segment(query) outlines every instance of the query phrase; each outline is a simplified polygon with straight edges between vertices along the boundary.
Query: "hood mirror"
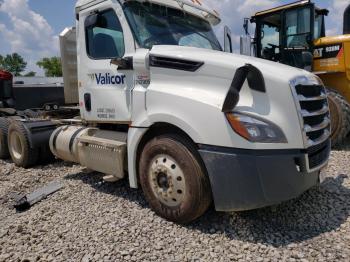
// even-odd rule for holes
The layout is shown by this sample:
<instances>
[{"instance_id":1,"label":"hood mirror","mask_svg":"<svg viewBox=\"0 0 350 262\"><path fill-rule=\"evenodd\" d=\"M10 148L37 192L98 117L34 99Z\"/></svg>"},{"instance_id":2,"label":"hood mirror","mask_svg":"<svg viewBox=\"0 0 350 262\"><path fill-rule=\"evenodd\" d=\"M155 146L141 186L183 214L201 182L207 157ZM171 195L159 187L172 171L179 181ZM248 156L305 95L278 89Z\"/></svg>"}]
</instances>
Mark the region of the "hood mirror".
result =
<instances>
[{"instance_id":1,"label":"hood mirror","mask_svg":"<svg viewBox=\"0 0 350 262\"><path fill-rule=\"evenodd\" d=\"M246 80L248 81L248 85L250 89L254 90L259 92L266 93L265 80L262 73L259 69L254 66L250 64L246 64L236 70L234 77L226 97L222 108L222 112L227 113L232 111L236 107L239 102L240 98L240 92Z\"/></svg>"}]
</instances>

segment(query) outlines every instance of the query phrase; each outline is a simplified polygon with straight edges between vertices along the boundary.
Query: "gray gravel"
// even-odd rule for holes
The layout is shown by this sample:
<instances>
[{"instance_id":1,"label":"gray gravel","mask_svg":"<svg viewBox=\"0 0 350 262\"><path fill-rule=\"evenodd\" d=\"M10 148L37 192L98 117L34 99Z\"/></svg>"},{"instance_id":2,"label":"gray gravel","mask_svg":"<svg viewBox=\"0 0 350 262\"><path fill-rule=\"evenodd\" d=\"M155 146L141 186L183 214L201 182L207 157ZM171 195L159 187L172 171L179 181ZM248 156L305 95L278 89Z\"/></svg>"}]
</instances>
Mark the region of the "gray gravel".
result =
<instances>
[{"instance_id":1,"label":"gray gravel","mask_svg":"<svg viewBox=\"0 0 350 262\"><path fill-rule=\"evenodd\" d=\"M328 169L326 181L319 187L309 191L298 199L273 207L249 212L228 214L210 211L192 225L180 226L157 217L149 208L140 190L134 190L127 187L127 181L121 181L114 184L103 183L101 174L90 174L79 166L62 163L57 163L44 167L38 167L27 170L16 168L11 163L0 161L0 261L228 261L350 261L350 152L334 151ZM18 213L13 209L9 195L13 192L29 192L54 180L63 181L65 188L34 206L26 212Z\"/></svg>"}]
</instances>

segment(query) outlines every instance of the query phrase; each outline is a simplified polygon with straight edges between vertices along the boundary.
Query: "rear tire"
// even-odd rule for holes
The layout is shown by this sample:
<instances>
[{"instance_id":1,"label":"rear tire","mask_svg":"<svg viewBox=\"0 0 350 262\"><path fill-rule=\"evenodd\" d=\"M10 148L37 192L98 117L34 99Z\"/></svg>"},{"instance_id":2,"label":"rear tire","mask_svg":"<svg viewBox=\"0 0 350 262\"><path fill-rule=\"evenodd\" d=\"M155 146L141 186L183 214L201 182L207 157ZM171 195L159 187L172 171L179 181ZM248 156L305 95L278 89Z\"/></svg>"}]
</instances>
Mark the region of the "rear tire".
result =
<instances>
[{"instance_id":1,"label":"rear tire","mask_svg":"<svg viewBox=\"0 0 350 262\"><path fill-rule=\"evenodd\" d=\"M7 141L9 125L10 125L10 121L8 119L1 117L0 120L0 159L2 159L4 160L9 158L10 156L8 148L8 141Z\"/></svg>"},{"instance_id":2,"label":"rear tire","mask_svg":"<svg viewBox=\"0 0 350 262\"><path fill-rule=\"evenodd\" d=\"M35 148L31 148L30 145L28 135L22 123L17 121L12 123L9 128L8 139L8 144L9 150L12 160L15 164L17 166L25 168L31 167L37 163L39 154L39 150Z\"/></svg>"},{"instance_id":3,"label":"rear tire","mask_svg":"<svg viewBox=\"0 0 350 262\"><path fill-rule=\"evenodd\" d=\"M344 97L343 97L337 92L333 90L328 89L327 92L330 110L331 120L331 124L332 130L331 135L332 147L337 148L344 145L345 140L349 134L350 130L350 106L347 102Z\"/></svg>"},{"instance_id":4,"label":"rear tire","mask_svg":"<svg viewBox=\"0 0 350 262\"><path fill-rule=\"evenodd\" d=\"M160 216L174 222L184 224L188 223L203 215L210 205L212 201L212 195L209 180L198 153L192 143L186 139L176 135L164 135L153 139L146 144L142 152L139 167L140 181L146 199L154 211Z\"/></svg>"}]
</instances>

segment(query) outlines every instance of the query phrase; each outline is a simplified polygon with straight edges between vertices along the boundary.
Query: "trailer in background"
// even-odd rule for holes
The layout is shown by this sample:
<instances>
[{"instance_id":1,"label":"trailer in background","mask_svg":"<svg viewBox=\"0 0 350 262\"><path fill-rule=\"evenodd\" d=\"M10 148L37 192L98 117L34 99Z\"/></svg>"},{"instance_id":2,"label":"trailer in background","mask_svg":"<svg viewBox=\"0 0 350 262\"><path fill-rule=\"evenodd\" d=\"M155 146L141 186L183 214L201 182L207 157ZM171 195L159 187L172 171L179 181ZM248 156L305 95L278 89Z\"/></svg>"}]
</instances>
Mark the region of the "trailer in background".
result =
<instances>
[{"instance_id":1,"label":"trailer in background","mask_svg":"<svg viewBox=\"0 0 350 262\"><path fill-rule=\"evenodd\" d=\"M58 120L73 119L79 115L76 64L75 29L71 28L61 33L60 38L62 53L62 61L65 72L64 85L61 80L57 83L52 82L50 83L26 83L25 79L14 79L10 72L0 71L0 159L6 159L10 158L17 166L24 167L28 167L50 161L53 157L49 148L49 139L54 129L56 129Z\"/></svg>"}]
</instances>

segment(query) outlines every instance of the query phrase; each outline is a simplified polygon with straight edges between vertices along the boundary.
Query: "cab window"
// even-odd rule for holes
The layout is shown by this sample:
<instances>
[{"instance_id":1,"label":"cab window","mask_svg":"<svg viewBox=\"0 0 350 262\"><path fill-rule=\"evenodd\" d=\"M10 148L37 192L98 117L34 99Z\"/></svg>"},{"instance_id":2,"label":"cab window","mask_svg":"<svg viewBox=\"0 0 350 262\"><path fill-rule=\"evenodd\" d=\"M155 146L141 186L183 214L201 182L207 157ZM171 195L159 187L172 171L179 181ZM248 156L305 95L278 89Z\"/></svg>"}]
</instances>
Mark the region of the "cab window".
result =
<instances>
[{"instance_id":1,"label":"cab window","mask_svg":"<svg viewBox=\"0 0 350 262\"><path fill-rule=\"evenodd\" d=\"M94 59L106 59L122 57L125 52L124 37L121 25L118 18L116 14L113 10L108 10L97 14L99 15L94 14L96 17L96 22L92 25L86 25L86 47L88 56ZM90 18L88 17L86 21Z\"/></svg>"}]
</instances>

